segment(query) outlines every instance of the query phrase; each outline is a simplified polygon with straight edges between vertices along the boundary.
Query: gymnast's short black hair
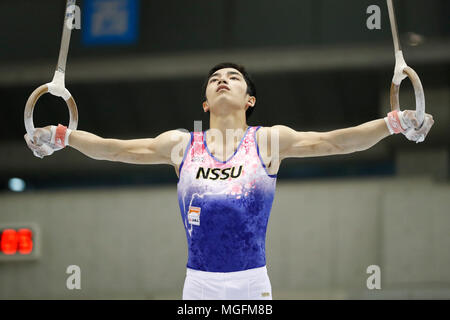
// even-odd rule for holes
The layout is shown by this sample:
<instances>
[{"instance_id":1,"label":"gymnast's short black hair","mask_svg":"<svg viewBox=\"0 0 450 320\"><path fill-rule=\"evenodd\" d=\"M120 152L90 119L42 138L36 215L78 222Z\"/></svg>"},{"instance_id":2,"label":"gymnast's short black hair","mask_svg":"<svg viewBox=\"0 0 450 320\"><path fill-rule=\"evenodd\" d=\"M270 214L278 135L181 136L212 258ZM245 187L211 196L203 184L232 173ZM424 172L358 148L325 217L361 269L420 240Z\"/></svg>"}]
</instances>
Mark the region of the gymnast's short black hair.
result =
<instances>
[{"instance_id":1,"label":"gymnast's short black hair","mask_svg":"<svg viewBox=\"0 0 450 320\"><path fill-rule=\"evenodd\" d=\"M206 102L206 88L208 84L209 78L218 70L226 68L233 68L239 71L243 76L246 82L247 86L247 94L256 98L256 88L254 83L251 77L246 70L244 66L229 62L226 62L215 65L208 73L208 75L203 85L203 98ZM255 106L251 107L248 107L246 111L246 118L248 119L254 110Z\"/></svg>"}]
</instances>

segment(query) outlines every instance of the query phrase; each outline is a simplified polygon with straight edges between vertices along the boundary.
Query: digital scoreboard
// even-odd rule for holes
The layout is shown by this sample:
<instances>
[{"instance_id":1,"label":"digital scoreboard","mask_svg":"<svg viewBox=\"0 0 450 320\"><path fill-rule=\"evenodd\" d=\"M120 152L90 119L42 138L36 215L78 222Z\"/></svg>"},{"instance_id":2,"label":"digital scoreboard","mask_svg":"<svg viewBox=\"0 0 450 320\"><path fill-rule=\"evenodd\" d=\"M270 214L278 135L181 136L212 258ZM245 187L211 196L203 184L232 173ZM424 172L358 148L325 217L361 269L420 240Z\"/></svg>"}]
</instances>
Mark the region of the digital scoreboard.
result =
<instances>
[{"instance_id":1,"label":"digital scoreboard","mask_svg":"<svg viewBox=\"0 0 450 320\"><path fill-rule=\"evenodd\" d=\"M8 225L0 225L0 261L34 260L38 258L39 246L40 245L38 237L39 233L37 226L33 224L10 224Z\"/></svg>"}]
</instances>

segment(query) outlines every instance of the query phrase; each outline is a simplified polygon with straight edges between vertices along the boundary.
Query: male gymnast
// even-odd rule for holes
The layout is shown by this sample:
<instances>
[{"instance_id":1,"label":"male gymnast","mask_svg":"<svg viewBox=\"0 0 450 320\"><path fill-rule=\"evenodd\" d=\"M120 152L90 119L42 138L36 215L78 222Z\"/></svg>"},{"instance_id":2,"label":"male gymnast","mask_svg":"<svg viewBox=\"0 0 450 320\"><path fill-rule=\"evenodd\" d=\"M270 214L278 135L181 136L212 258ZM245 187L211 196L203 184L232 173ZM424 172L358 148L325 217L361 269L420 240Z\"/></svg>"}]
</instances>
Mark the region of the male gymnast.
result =
<instances>
[{"instance_id":1,"label":"male gymnast","mask_svg":"<svg viewBox=\"0 0 450 320\"><path fill-rule=\"evenodd\" d=\"M182 297L187 300L219 299L272 299L272 290L266 267L265 245L266 229L275 192L277 173L282 160L291 157L312 157L351 153L368 149L383 139L393 134L402 133L411 141L422 142L434 123L432 116L427 114L420 128L414 111L409 110L389 112L385 118L370 121L357 126L326 132L301 132L282 125L275 125L271 127L249 126L246 121L255 108L256 98L256 88L251 78L243 66L230 63L222 63L215 66L209 71L203 90L204 97L203 110L209 112L210 126L208 131L189 132L178 130L169 130L153 138L129 140L106 139L85 131L69 129L61 125L36 128L33 137L25 136L28 147L40 158L51 154L69 145L92 159L138 164L167 164L173 166L178 177L177 189L181 215L185 228L188 246L187 272ZM50 152L43 148L44 144L52 147Z\"/></svg>"}]
</instances>

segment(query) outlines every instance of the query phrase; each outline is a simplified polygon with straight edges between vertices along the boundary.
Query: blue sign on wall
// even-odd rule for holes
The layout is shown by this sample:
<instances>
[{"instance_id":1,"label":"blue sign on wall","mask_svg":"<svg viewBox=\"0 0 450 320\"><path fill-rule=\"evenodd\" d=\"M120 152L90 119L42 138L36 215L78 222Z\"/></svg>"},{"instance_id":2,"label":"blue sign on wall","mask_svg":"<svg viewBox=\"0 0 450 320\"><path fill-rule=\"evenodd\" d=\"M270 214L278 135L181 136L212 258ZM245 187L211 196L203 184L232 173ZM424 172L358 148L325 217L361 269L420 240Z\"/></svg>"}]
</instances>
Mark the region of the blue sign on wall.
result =
<instances>
[{"instance_id":1,"label":"blue sign on wall","mask_svg":"<svg viewBox=\"0 0 450 320\"><path fill-rule=\"evenodd\" d=\"M139 0L85 0L83 6L82 22L81 26L83 43L86 45L133 44L137 41L138 32Z\"/></svg>"}]
</instances>

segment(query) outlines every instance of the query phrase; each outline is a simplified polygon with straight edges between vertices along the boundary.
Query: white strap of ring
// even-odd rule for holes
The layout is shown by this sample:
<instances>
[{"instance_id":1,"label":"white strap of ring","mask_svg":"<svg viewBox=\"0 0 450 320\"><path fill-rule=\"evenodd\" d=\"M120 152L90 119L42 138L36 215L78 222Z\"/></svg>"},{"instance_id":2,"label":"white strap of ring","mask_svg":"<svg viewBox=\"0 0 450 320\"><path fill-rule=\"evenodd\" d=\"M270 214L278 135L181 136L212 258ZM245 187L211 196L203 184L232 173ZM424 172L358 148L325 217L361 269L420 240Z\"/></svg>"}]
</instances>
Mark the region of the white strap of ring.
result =
<instances>
[{"instance_id":1,"label":"white strap of ring","mask_svg":"<svg viewBox=\"0 0 450 320\"><path fill-rule=\"evenodd\" d=\"M403 56L402 51L397 51L395 54L395 64L394 75L392 81L395 85L400 85L403 79L404 79L408 76L403 72L407 65Z\"/></svg>"},{"instance_id":2,"label":"white strap of ring","mask_svg":"<svg viewBox=\"0 0 450 320\"><path fill-rule=\"evenodd\" d=\"M69 91L65 88L65 74L59 71L55 71L55 73L52 82L48 83L47 84L48 88L48 92L55 96L62 97L66 102L71 96L71 95Z\"/></svg>"}]
</instances>

